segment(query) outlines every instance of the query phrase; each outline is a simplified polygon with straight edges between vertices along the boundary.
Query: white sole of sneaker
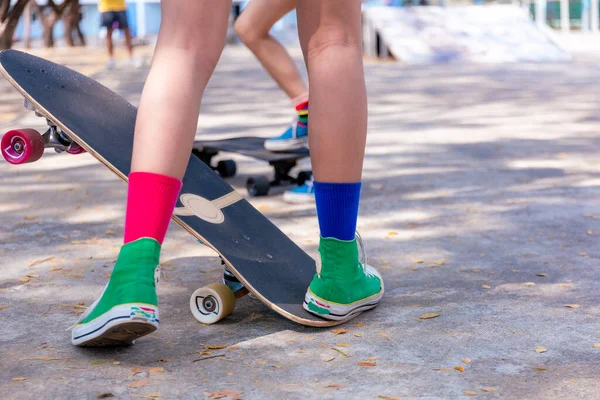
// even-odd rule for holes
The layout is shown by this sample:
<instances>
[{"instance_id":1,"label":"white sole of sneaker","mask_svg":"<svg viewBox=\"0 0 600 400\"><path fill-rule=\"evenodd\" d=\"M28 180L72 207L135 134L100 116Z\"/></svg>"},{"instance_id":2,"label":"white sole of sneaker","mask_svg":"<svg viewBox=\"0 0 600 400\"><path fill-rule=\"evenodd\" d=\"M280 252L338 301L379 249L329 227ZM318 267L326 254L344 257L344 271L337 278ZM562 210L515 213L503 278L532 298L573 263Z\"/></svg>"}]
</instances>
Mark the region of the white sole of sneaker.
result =
<instances>
[{"instance_id":1,"label":"white sole of sneaker","mask_svg":"<svg viewBox=\"0 0 600 400\"><path fill-rule=\"evenodd\" d=\"M284 140L269 140L265 141L265 149L271 151L277 152L278 151L280 152L300 149L307 146L308 142L308 137L301 138L292 139Z\"/></svg>"},{"instance_id":2,"label":"white sole of sneaker","mask_svg":"<svg viewBox=\"0 0 600 400\"><path fill-rule=\"evenodd\" d=\"M85 324L79 324L74 327L72 333L72 344L76 346L87 347L97 347L130 345L137 339L150 333L156 331L159 325L159 312L157 307L146 304L131 303L114 307L109 311L93 320Z\"/></svg>"},{"instance_id":3,"label":"white sole of sneaker","mask_svg":"<svg viewBox=\"0 0 600 400\"><path fill-rule=\"evenodd\" d=\"M370 273L374 273L379 276L381 283L381 291L367 298L347 305L329 302L315 295L308 290L305 296L305 300L303 306L305 310L313 314L329 320L345 320L356 314L375 308L383 296L384 292L384 284L380 274L373 267L366 265L367 269ZM318 310L311 310L309 304L316 306Z\"/></svg>"}]
</instances>

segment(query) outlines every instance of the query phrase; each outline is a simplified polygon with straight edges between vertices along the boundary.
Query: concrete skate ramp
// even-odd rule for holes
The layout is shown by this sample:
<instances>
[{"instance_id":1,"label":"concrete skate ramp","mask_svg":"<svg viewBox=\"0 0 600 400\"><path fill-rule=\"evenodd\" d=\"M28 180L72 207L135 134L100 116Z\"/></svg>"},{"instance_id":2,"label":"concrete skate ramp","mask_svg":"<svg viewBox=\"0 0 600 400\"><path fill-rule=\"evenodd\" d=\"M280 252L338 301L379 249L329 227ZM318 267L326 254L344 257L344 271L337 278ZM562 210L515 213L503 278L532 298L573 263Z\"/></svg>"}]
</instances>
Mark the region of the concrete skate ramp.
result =
<instances>
[{"instance_id":1,"label":"concrete skate ramp","mask_svg":"<svg viewBox=\"0 0 600 400\"><path fill-rule=\"evenodd\" d=\"M433 63L459 61L487 63L527 61L531 62L568 61L571 57L553 41L551 31L540 31L529 18L526 11L511 5L494 5L490 6L431 7L392 8L388 7L372 7L364 10L365 22L365 52L373 51L375 33L379 35L380 48L385 48L397 59L409 64Z\"/></svg>"}]
</instances>

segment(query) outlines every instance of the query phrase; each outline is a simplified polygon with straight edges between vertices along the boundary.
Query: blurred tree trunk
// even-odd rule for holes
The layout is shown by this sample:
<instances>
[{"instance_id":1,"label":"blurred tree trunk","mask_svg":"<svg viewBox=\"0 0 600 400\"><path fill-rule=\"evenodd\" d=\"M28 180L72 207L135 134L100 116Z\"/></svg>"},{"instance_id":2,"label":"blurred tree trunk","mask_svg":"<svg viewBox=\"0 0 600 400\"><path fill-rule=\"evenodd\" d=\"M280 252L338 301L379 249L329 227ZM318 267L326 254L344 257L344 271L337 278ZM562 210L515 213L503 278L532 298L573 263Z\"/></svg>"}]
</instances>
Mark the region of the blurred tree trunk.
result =
<instances>
[{"instance_id":1,"label":"blurred tree trunk","mask_svg":"<svg viewBox=\"0 0 600 400\"><path fill-rule=\"evenodd\" d=\"M11 0L0 0L0 49L8 49L12 47L14 34L19 21L26 7L30 0L17 0L15 4L11 7Z\"/></svg>"},{"instance_id":2,"label":"blurred tree trunk","mask_svg":"<svg viewBox=\"0 0 600 400\"><path fill-rule=\"evenodd\" d=\"M31 45L31 29L32 15L31 2L29 2L26 7L24 11L23 19L24 33L24 39L23 37L24 44L26 49L30 49Z\"/></svg>"},{"instance_id":3,"label":"blurred tree trunk","mask_svg":"<svg viewBox=\"0 0 600 400\"><path fill-rule=\"evenodd\" d=\"M85 39L82 32L80 27L81 9L80 4L80 0L72 0L69 7L67 12L65 12L63 19L65 30L65 39L67 46L71 47L75 46L75 37L77 37L79 46L85 46Z\"/></svg>"},{"instance_id":4,"label":"blurred tree trunk","mask_svg":"<svg viewBox=\"0 0 600 400\"><path fill-rule=\"evenodd\" d=\"M64 0L61 4L57 5L53 0L48 0L47 4L41 8L35 1L32 1L33 6L36 11L36 13L39 17L43 27L43 37L44 45L48 48L54 47L55 42L54 39L54 33L53 31L56 24L62 17L65 11L74 0Z\"/></svg>"}]
</instances>

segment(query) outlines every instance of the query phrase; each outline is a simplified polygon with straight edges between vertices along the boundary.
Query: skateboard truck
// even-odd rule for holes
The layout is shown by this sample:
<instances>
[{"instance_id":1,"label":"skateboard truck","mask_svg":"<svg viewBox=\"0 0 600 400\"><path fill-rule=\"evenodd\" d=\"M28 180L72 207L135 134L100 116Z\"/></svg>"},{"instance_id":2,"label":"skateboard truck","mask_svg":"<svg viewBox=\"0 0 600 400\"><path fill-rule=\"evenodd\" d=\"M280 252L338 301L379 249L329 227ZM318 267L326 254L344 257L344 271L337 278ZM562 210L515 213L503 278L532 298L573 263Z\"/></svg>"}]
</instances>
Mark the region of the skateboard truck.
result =
<instances>
[{"instance_id":1,"label":"skateboard truck","mask_svg":"<svg viewBox=\"0 0 600 400\"><path fill-rule=\"evenodd\" d=\"M211 151L207 149L200 150L195 148L191 152L212 169L217 172L218 172L221 177L226 178L232 177L236 175L237 170L237 166L234 160L220 160L215 167L212 163L212 158L219 153L216 151Z\"/></svg>"},{"instance_id":2,"label":"skateboard truck","mask_svg":"<svg viewBox=\"0 0 600 400\"><path fill-rule=\"evenodd\" d=\"M6 161L14 165L29 163L39 160L42 156L45 148L53 148L58 153L66 152L73 155L84 153L84 149L71 139L63 132L51 121L35 109L35 108L29 101L25 100L23 105L27 110L34 111L36 116L46 118L49 129L43 134L33 129L24 129L12 130L6 133L2 138L0 145L0 149L3 156Z\"/></svg>"},{"instance_id":3,"label":"skateboard truck","mask_svg":"<svg viewBox=\"0 0 600 400\"><path fill-rule=\"evenodd\" d=\"M53 148L58 153L62 152L67 151L73 142L65 134L61 132L59 128L55 126L52 122L48 120L48 124L49 128L42 136L45 144L44 147L47 148Z\"/></svg>"},{"instance_id":4,"label":"skateboard truck","mask_svg":"<svg viewBox=\"0 0 600 400\"><path fill-rule=\"evenodd\" d=\"M35 113L36 116L41 117L46 119L49 129L45 133L41 135L44 141L44 148L54 148L57 153L60 153L65 151L69 151L69 149L74 142L65 134L51 121L42 114L38 112L32 103L25 99L24 102L24 108Z\"/></svg>"},{"instance_id":5,"label":"skateboard truck","mask_svg":"<svg viewBox=\"0 0 600 400\"><path fill-rule=\"evenodd\" d=\"M250 196L267 196L271 188L291 184L302 185L312 177L312 170L300 171L296 177L290 175L291 170L297 166L297 161L310 155L307 149L303 148L284 152L273 152L265 149L265 139L260 137L238 137L234 138L212 141L199 141L194 144L193 154L224 178L232 177L237 173L236 163L232 160L222 160L215 164L212 159L221 152L229 152L236 153L262 161L267 162L273 169L273 176L251 176L246 182L246 187Z\"/></svg>"},{"instance_id":6,"label":"skateboard truck","mask_svg":"<svg viewBox=\"0 0 600 400\"><path fill-rule=\"evenodd\" d=\"M312 171L301 171L296 178L290 176L290 170L297 165L296 161L287 160L283 161L270 161L269 163L273 168L275 173L273 180L269 180L269 178L265 176L258 176L252 177L247 180L246 187L250 196L266 196L269 192L270 188L280 186L286 184L296 184L299 186L303 184L312 177Z\"/></svg>"}]
</instances>

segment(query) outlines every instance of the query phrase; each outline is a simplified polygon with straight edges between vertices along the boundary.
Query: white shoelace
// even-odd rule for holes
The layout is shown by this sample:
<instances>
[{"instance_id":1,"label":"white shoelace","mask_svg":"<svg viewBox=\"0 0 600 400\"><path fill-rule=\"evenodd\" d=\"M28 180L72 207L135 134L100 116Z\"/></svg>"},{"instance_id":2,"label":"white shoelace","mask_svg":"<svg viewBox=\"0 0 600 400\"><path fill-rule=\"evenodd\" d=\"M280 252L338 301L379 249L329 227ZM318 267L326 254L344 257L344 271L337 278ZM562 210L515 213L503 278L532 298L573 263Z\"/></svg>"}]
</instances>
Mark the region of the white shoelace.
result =
<instances>
[{"instance_id":1,"label":"white shoelace","mask_svg":"<svg viewBox=\"0 0 600 400\"><path fill-rule=\"evenodd\" d=\"M357 231L356 230L355 236L357 241L359 253L359 261L363 269L363 271L367 277L375 277L377 276L373 273L369 272L366 267L367 263L367 251L359 232Z\"/></svg>"}]
</instances>

